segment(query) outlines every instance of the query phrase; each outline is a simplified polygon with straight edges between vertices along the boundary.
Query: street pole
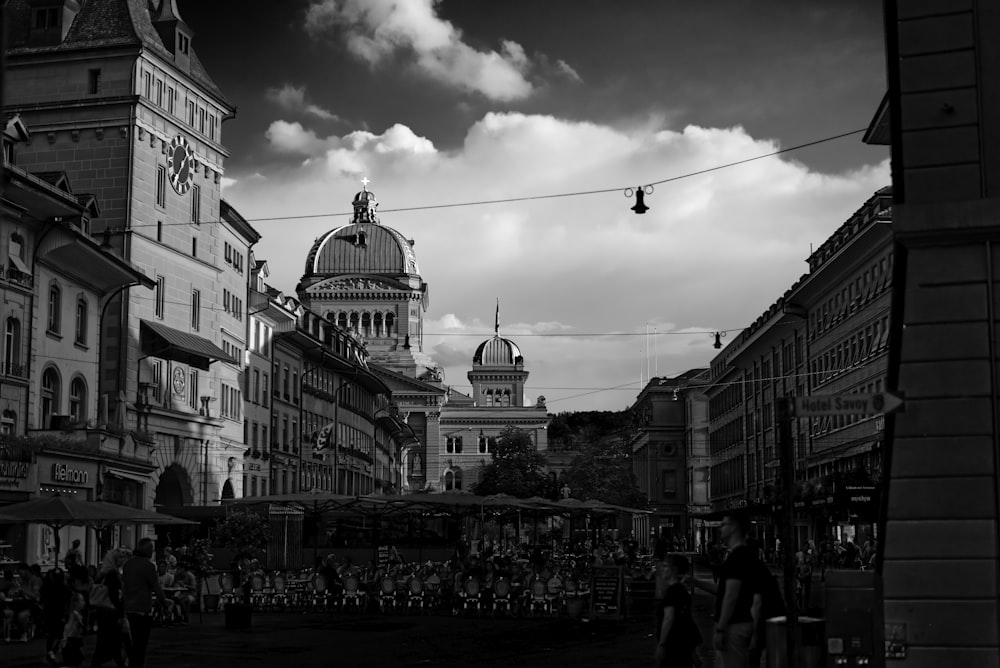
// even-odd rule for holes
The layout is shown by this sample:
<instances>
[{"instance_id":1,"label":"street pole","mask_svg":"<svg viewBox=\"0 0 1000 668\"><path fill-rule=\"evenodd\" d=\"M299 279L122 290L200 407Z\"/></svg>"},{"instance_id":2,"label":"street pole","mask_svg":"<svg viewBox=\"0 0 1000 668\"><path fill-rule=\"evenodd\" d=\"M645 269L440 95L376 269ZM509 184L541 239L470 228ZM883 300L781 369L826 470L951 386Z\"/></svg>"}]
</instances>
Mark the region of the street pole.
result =
<instances>
[{"instance_id":1,"label":"street pole","mask_svg":"<svg viewBox=\"0 0 1000 668\"><path fill-rule=\"evenodd\" d=\"M793 668L799 665L797 660L799 655L798 648L799 641L797 632L798 618L794 570L794 508L795 456L792 438L792 399L786 395L776 401L777 443L780 460L782 483L783 523L782 550L784 574L784 587L787 611L786 624L786 666Z\"/></svg>"}]
</instances>

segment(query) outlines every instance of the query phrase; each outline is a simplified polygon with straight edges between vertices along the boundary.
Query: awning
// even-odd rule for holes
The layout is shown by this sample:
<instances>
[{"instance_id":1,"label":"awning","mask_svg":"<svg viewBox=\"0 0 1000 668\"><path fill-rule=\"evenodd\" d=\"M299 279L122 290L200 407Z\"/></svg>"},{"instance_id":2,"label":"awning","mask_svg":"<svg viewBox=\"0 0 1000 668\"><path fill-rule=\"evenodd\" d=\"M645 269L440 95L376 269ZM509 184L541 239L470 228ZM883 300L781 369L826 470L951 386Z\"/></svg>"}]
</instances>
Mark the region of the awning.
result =
<instances>
[{"instance_id":1,"label":"awning","mask_svg":"<svg viewBox=\"0 0 1000 668\"><path fill-rule=\"evenodd\" d=\"M131 480L142 484L149 483L150 481L149 477L134 473L117 469L112 469L110 468L105 471L108 475L124 480Z\"/></svg>"},{"instance_id":2,"label":"awning","mask_svg":"<svg viewBox=\"0 0 1000 668\"><path fill-rule=\"evenodd\" d=\"M28 276L33 275L31 271L20 257L15 255L9 255L8 258L10 262L15 268L18 271L23 274Z\"/></svg>"},{"instance_id":3,"label":"awning","mask_svg":"<svg viewBox=\"0 0 1000 668\"><path fill-rule=\"evenodd\" d=\"M182 363L207 371L212 361L221 361L231 363L237 363L234 359L213 343L204 338L157 323L141 319L140 338L144 354Z\"/></svg>"}]
</instances>

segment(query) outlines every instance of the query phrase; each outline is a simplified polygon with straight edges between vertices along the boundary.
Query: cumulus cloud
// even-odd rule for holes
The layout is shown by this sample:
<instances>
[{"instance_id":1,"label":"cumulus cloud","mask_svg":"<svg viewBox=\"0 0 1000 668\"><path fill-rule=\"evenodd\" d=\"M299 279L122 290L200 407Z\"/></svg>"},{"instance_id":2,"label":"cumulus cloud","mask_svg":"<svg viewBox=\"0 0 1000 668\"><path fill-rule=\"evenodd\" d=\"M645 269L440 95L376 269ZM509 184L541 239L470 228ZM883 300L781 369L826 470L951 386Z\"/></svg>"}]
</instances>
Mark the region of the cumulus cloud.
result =
<instances>
[{"instance_id":1,"label":"cumulus cloud","mask_svg":"<svg viewBox=\"0 0 1000 668\"><path fill-rule=\"evenodd\" d=\"M491 112L472 123L459 147L445 151L401 123L379 131L322 135L295 122L277 121L267 131L272 148L304 158L298 165L274 168L263 182L233 173L225 195L247 218L345 212L364 175L380 201L381 221L412 239L431 297L424 328L424 349L440 357L448 381L463 391L475 346L492 334L496 299L500 298L501 334L518 342L530 373L526 394L548 396L550 411L625 407L634 400L641 374L669 375L708 364L715 353L711 332L748 326L807 270L806 257L890 179L887 161L839 174L815 173L786 154L660 185L645 200L650 212L636 217L624 188L769 153L780 145L739 128L687 127L670 131L650 124L625 129L540 115ZM337 217L261 223L258 256L269 261L276 288L292 293L311 241L346 219ZM473 206L392 212L386 210L607 189L613 192ZM647 323L658 335L645 337ZM606 392L585 389L620 387Z\"/></svg>"},{"instance_id":2,"label":"cumulus cloud","mask_svg":"<svg viewBox=\"0 0 1000 668\"><path fill-rule=\"evenodd\" d=\"M268 88L265 94L267 99L288 111L299 112L325 120L340 120L337 115L315 104L306 101L306 91L305 86L297 86L287 83L280 87Z\"/></svg>"},{"instance_id":3,"label":"cumulus cloud","mask_svg":"<svg viewBox=\"0 0 1000 668\"><path fill-rule=\"evenodd\" d=\"M374 67L399 54L411 58L417 71L439 82L460 89L481 94L492 100L507 101L523 99L533 93L534 87L529 79L532 63L520 44L507 40L501 42L498 50L478 50L464 41L462 32L450 22L437 15L438 0L313 0L306 13L305 24L307 32L318 38L332 33L340 36L351 53Z\"/></svg>"}]
</instances>

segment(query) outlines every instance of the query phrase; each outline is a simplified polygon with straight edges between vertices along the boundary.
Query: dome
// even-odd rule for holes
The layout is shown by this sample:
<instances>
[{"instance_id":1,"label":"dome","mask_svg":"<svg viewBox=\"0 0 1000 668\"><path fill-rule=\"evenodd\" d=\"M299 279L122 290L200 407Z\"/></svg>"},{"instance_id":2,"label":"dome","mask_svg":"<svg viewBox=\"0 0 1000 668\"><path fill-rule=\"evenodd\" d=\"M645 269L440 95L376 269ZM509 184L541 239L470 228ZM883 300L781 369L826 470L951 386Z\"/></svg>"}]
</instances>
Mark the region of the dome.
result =
<instances>
[{"instance_id":1,"label":"dome","mask_svg":"<svg viewBox=\"0 0 1000 668\"><path fill-rule=\"evenodd\" d=\"M328 275L360 273L398 275L409 274L416 275L420 273L411 242L395 229L372 223L352 223L328 232L315 241L307 257L305 271L306 275Z\"/></svg>"},{"instance_id":2,"label":"dome","mask_svg":"<svg viewBox=\"0 0 1000 668\"><path fill-rule=\"evenodd\" d=\"M518 347L514 342L499 336L495 336L480 344L473 357L473 364L488 366L516 366L523 365L523 357Z\"/></svg>"}]
</instances>

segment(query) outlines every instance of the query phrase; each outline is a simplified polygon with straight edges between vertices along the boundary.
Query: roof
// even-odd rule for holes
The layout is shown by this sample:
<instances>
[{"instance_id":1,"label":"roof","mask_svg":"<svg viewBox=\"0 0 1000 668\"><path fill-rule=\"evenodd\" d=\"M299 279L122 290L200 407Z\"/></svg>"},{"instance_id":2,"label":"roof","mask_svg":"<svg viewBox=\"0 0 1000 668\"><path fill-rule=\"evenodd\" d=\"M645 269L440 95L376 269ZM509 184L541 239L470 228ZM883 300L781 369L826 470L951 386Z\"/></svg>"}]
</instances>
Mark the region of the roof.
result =
<instances>
[{"instance_id":1,"label":"roof","mask_svg":"<svg viewBox=\"0 0 1000 668\"><path fill-rule=\"evenodd\" d=\"M494 366L512 366L523 365L523 357L517 345L511 340L496 335L481 343L474 354L473 365Z\"/></svg>"},{"instance_id":2,"label":"roof","mask_svg":"<svg viewBox=\"0 0 1000 668\"><path fill-rule=\"evenodd\" d=\"M8 54L12 56L72 51L76 50L120 46L144 46L169 61L173 62L173 56L163 43L153 24L148 0L92 0L80 2L80 10L65 37L59 44L50 46L29 46L31 22L31 0L8 0L4 9L5 17L9 32L7 38ZM209 76L196 54L193 39L190 54L190 75L192 79L229 106L233 107ZM160 0L168 3L173 0Z\"/></svg>"},{"instance_id":3,"label":"roof","mask_svg":"<svg viewBox=\"0 0 1000 668\"><path fill-rule=\"evenodd\" d=\"M417 260L411 244L401 233L391 228L375 223L352 223L328 232L315 241L307 257L305 271L306 275L366 274L419 275Z\"/></svg>"}]
</instances>

